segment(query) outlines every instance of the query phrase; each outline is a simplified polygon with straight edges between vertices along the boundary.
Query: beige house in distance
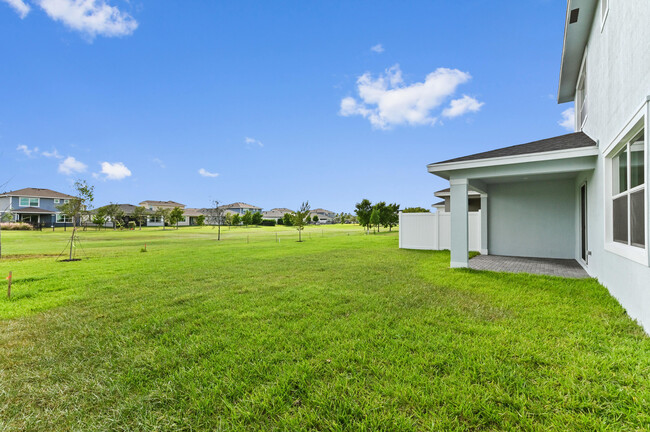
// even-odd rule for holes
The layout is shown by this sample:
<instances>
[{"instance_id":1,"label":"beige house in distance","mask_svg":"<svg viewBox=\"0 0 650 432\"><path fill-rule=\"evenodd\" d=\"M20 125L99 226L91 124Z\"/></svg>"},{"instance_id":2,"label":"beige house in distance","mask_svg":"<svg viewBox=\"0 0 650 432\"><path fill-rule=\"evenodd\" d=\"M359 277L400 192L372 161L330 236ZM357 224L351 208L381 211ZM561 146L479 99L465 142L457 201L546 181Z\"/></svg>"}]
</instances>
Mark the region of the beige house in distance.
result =
<instances>
[{"instance_id":1,"label":"beige house in distance","mask_svg":"<svg viewBox=\"0 0 650 432\"><path fill-rule=\"evenodd\" d=\"M139 203L139 205L144 207L148 210L152 212L156 211L160 208L164 208L172 210L176 207L183 209L185 209L186 205L173 201L166 201L146 200ZM164 223L165 222L158 217L154 216L148 216L147 226L163 226ZM179 226L186 226L190 225L190 220L186 215L183 220L178 223Z\"/></svg>"}]
</instances>

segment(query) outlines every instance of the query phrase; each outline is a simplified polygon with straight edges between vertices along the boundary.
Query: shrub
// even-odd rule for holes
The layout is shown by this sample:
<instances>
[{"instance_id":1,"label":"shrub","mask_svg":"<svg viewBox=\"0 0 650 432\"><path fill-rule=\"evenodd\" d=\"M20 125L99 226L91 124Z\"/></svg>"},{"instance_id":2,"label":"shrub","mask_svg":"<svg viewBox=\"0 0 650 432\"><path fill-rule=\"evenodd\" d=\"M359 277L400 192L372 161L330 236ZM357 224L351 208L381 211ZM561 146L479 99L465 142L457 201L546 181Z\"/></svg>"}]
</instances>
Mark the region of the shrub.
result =
<instances>
[{"instance_id":1,"label":"shrub","mask_svg":"<svg viewBox=\"0 0 650 432\"><path fill-rule=\"evenodd\" d=\"M274 226L276 225L276 221L272 219L265 219L261 221L261 226Z\"/></svg>"},{"instance_id":2,"label":"shrub","mask_svg":"<svg viewBox=\"0 0 650 432\"><path fill-rule=\"evenodd\" d=\"M6 230L33 230L33 226L29 224L22 222L9 222L7 223L0 223L0 225L1 229Z\"/></svg>"},{"instance_id":3,"label":"shrub","mask_svg":"<svg viewBox=\"0 0 650 432\"><path fill-rule=\"evenodd\" d=\"M277 221L277 225L284 225L284 220L282 218L278 218Z\"/></svg>"},{"instance_id":4,"label":"shrub","mask_svg":"<svg viewBox=\"0 0 650 432\"><path fill-rule=\"evenodd\" d=\"M136 227L136 222L134 221L129 221L128 224L128 228L132 230L134 230Z\"/></svg>"}]
</instances>

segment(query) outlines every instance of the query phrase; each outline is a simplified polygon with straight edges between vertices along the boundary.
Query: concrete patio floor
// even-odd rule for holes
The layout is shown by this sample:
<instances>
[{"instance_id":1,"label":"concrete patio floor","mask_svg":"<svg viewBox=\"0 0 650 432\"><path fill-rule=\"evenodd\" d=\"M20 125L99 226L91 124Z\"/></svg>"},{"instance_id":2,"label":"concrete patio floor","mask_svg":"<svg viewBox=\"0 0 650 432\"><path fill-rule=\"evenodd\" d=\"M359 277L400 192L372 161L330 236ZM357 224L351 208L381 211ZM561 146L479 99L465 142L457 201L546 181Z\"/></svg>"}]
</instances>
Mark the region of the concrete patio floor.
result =
<instances>
[{"instance_id":1,"label":"concrete patio floor","mask_svg":"<svg viewBox=\"0 0 650 432\"><path fill-rule=\"evenodd\" d=\"M555 276L569 278L587 278L591 277L577 261L570 259L557 259L516 257L492 255L478 255L469 261L470 268L478 270L483 270L499 272L526 273Z\"/></svg>"}]
</instances>

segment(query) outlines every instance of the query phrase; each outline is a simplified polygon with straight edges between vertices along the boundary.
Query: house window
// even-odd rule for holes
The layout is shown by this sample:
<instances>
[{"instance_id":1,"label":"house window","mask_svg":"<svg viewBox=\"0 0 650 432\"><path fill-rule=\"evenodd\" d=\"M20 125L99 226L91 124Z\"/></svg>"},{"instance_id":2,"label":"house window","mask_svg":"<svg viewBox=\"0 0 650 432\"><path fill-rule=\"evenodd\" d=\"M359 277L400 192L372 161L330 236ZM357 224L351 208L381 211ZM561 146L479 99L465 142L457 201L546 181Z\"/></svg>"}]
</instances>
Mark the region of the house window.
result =
<instances>
[{"instance_id":1,"label":"house window","mask_svg":"<svg viewBox=\"0 0 650 432\"><path fill-rule=\"evenodd\" d=\"M161 217L155 216L150 216L149 218L149 222L156 223L160 223L161 221Z\"/></svg>"},{"instance_id":2,"label":"house window","mask_svg":"<svg viewBox=\"0 0 650 432\"><path fill-rule=\"evenodd\" d=\"M60 199L54 199L53 202L54 200L54 204L59 204L60 203Z\"/></svg>"},{"instance_id":3,"label":"house window","mask_svg":"<svg viewBox=\"0 0 650 432\"><path fill-rule=\"evenodd\" d=\"M577 90L576 107L577 115L576 117L578 125L577 129L581 131L587 116L587 105L586 82L586 61L583 65L581 73L578 82Z\"/></svg>"},{"instance_id":4,"label":"house window","mask_svg":"<svg viewBox=\"0 0 650 432\"><path fill-rule=\"evenodd\" d=\"M645 170L644 131L642 131L631 140L625 143L624 147L612 158L612 201L613 240L616 242L645 249Z\"/></svg>"},{"instance_id":5,"label":"house window","mask_svg":"<svg viewBox=\"0 0 650 432\"><path fill-rule=\"evenodd\" d=\"M38 207L39 205L39 198L21 197L19 199L19 206L24 207Z\"/></svg>"},{"instance_id":6,"label":"house window","mask_svg":"<svg viewBox=\"0 0 650 432\"><path fill-rule=\"evenodd\" d=\"M69 216L60 213L56 215L56 222L59 223L72 223L72 218Z\"/></svg>"}]
</instances>

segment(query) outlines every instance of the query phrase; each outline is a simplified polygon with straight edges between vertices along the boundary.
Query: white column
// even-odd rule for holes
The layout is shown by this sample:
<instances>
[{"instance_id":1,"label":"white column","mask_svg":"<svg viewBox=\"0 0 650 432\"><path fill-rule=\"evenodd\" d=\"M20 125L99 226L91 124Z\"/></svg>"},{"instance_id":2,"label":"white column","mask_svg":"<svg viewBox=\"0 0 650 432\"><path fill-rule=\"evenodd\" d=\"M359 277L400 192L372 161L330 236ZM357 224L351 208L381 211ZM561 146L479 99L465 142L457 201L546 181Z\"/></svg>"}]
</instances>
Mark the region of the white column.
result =
<instances>
[{"instance_id":1,"label":"white column","mask_svg":"<svg viewBox=\"0 0 650 432\"><path fill-rule=\"evenodd\" d=\"M450 267L454 268L465 267L469 267L468 248L468 179L450 179L450 197L451 201L450 205L451 215L451 258Z\"/></svg>"},{"instance_id":2,"label":"white column","mask_svg":"<svg viewBox=\"0 0 650 432\"><path fill-rule=\"evenodd\" d=\"M487 194L483 193L481 195L481 208L480 212L481 216L481 240L480 253L483 255L488 255L488 198Z\"/></svg>"}]
</instances>

